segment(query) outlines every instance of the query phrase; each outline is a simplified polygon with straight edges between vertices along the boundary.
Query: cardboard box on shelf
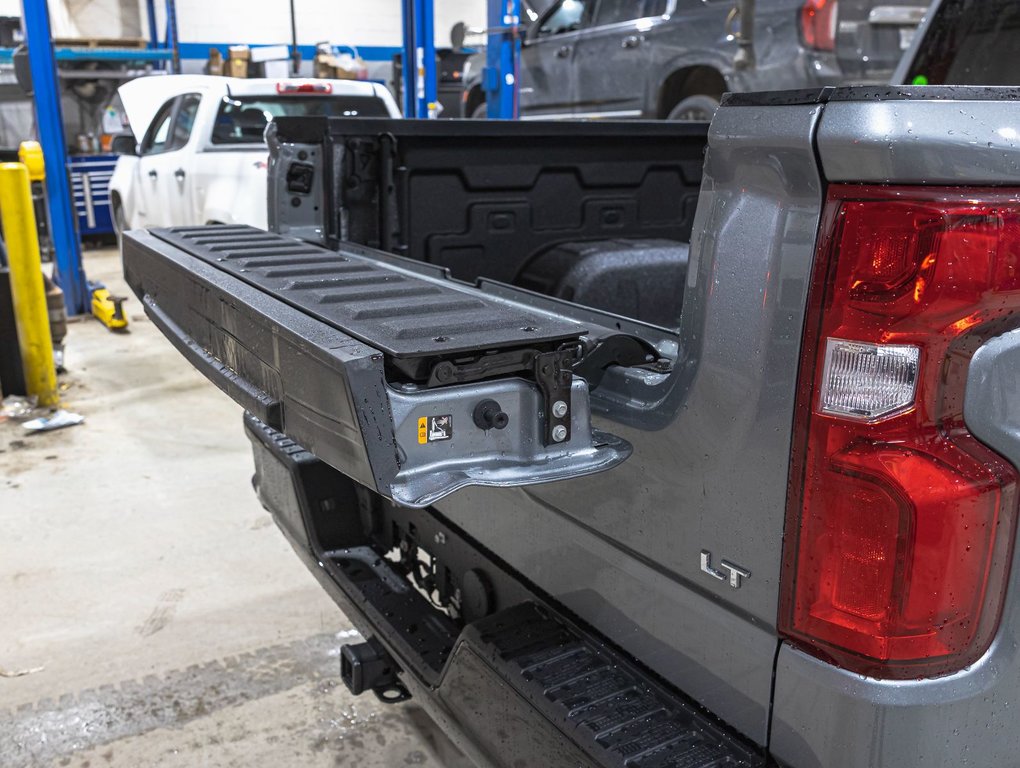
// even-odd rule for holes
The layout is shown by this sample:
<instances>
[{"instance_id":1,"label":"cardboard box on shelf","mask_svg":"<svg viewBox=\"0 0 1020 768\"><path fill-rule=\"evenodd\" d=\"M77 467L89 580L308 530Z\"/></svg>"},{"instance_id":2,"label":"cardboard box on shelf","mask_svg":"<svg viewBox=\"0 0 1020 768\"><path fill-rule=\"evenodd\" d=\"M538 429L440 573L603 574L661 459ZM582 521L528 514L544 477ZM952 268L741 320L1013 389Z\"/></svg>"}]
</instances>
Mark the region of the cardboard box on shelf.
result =
<instances>
[{"instance_id":1,"label":"cardboard box on shelf","mask_svg":"<svg viewBox=\"0 0 1020 768\"><path fill-rule=\"evenodd\" d=\"M250 59L253 63L257 63L271 61L288 60L290 57L290 50L288 45L265 45L263 46L255 46L250 49Z\"/></svg>"},{"instance_id":2,"label":"cardboard box on shelf","mask_svg":"<svg viewBox=\"0 0 1020 768\"><path fill-rule=\"evenodd\" d=\"M290 73L290 63L286 60L274 60L264 62L264 75L266 78L279 79L286 79Z\"/></svg>"},{"instance_id":3,"label":"cardboard box on shelf","mask_svg":"<svg viewBox=\"0 0 1020 768\"><path fill-rule=\"evenodd\" d=\"M253 65L261 65L261 76L268 78L282 79L288 76L290 68L290 48L286 45L268 45L252 47L250 60ZM255 68L257 74L259 66Z\"/></svg>"},{"instance_id":4,"label":"cardboard box on shelf","mask_svg":"<svg viewBox=\"0 0 1020 768\"><path fill-rule=\"evenodd\" d=\"M246 45L237 45L228 47L228 54L229 58L227 64L225 74L232 77L243 78L248 78L248 68L251 55L250 48Z\"/></svg>"},{"instance_id":5,"label":"cardboard box on shelf","mask_svg":"<svg viewBox=\"0 0 1020 768\"><path fill-rule=\"evenodd\" d=\"M221 52L215 48L210 48L208 60L205 67L205 74L222 76L224 73L224 61Z\"/></svg>"},{"instance_id":6,"label":"cardboard box on shelf","mask_svg":"<svg viewBox=\"0 0 1020 768\"><path fill-rule=\"evenodd\" d=\"M313 63L313 70L315 78L363 80L368 78L366 62L355 53L348 52L338 53L327 43L319 43L317 47L316 53ZM350 51L355 49L346 49Z\"/></svg>"}]
</instances>

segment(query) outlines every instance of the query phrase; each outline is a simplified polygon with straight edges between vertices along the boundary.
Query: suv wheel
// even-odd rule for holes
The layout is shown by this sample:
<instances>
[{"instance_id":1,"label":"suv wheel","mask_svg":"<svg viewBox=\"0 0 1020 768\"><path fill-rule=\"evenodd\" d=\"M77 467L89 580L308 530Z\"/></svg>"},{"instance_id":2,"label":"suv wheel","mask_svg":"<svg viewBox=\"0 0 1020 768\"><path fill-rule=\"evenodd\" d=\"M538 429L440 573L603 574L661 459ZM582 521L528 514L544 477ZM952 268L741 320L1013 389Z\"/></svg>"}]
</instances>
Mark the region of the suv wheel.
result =
<instances>
[{"instance_id":1,"label":"suv wheel","mask_svg":"<svg viewBox=\"0 0 1020 768\"><path fill-rule=\"evenodd\" d=\"M681 100L670 112L667 119L671 121L696 122L710 122L719 106L719 100L713 97L704 95L694 95Z\"/></svg>"}]
</instances>

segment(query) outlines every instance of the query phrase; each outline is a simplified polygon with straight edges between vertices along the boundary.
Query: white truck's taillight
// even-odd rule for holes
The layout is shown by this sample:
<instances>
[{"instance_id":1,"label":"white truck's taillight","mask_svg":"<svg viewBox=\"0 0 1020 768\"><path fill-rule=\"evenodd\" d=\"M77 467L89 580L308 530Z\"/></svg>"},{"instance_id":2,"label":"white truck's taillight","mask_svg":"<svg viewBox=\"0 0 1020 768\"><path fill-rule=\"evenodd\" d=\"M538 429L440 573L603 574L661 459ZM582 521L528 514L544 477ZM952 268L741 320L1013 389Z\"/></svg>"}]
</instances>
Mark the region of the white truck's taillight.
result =
<instances>
[{"instance_id":1,"label":"white truck's taillight","mask_svg":"<svg viewBox=\"0 0 1020 768\"><path fill-rule=\"evenodd\" d=\"M970 434L962 412L971 356L985 341L1020 325L1020 195L999 189L945 189L835 185L830 190L811 291L802 352L784 555L780 631L789 642L853 671L884 678L924 677L950 673L977 659L987 648L996 631L1010 567L1017 514L1018 470Z\"/></svg>"},{"instance_id":2,"label":"white truck's taillight","mask_svg":"<svg viewBox=\"0 0 1020 768\"><path fill-rule=\"evenodd\" d=\"M805 0L801 10L801 31L804 42L807 47L817 50L830 52L835 51L838 31L838 0Z\"/></svg>"},{"instance_id":3,"label":"white truck's taillight","mask_svg":"<svg viewBox=\"0 0 1020 768\"><path fill-rule=\"evenodd\" d=\"M276 90L279 95L330 95L333 91L333 87L331 83L325 82L301 81L281 81L276 84Z\"/></svg>"}]
</instances>

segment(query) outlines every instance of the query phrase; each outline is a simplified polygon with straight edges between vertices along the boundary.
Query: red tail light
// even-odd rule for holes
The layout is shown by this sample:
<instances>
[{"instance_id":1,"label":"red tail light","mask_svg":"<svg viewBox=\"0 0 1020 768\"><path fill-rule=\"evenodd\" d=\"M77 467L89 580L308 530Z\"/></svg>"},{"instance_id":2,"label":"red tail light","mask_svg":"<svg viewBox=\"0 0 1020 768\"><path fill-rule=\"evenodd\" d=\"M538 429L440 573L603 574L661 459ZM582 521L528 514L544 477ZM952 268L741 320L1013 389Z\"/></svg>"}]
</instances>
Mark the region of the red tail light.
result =
<instances>
[{"instance_id":1,"label":"red tail light","mask_svg":"<svg viewBox=\"0 0 1020 768\"><path fill-rule=\"evenodd\" d=\"M332 83L314 82L278 82L276 86L277 93L281 95L304 95L308 94L327 95L331 94L333 90Z\"/></svg>"},{"instance_id":2,"label":"red tail light","mask_svg":"<svg viewBox=\"0 0 1020 768\"><path fill-rule=\"evenodd\" d=\"M813 283L802 356L790 485L780 630L792 643L854 671L888 679L943 675L972 662L986 650L996 630L1009 569L1017 510L1018 470L968 433L962 407L970 358L984 341L1020 325L1020 197L1003 191L835 186L830 189Z\"/></svg>"},{"instance_id":3,"label":"red tail light","mask_svg":"<svg viewBox=\"0 0 1020 768\"><path fill-rule=\"evenodd\" d=\"M836 47L838 16L838 0L806 0L801 11L801 26L803 38L806 46L813 49L823 51L834 51Z\"/></svg>"}]
</instances>

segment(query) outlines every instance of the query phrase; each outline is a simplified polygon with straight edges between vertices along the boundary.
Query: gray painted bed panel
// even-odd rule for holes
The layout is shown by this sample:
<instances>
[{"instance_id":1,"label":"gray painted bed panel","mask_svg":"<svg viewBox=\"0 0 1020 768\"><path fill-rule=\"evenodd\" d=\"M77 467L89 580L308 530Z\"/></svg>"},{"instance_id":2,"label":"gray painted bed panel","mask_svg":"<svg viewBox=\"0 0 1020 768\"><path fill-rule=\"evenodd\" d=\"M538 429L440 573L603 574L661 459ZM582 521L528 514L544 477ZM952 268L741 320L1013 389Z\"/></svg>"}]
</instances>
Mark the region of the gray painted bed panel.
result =
<instances>
[{"instance_id":1,"label":"gray painted bed panel","mask_svg":"<svg viewBox=\"0 0 1020 768\"><path fill-rule=\"evenodd\" d=\"M993 185L1016 184L1020 176L1020 103L991 101L882 101L878 102L836 102L827 104L817 139L825 176L830 182L948 185L979 183Z\"/></svg>"}]
</instances>

